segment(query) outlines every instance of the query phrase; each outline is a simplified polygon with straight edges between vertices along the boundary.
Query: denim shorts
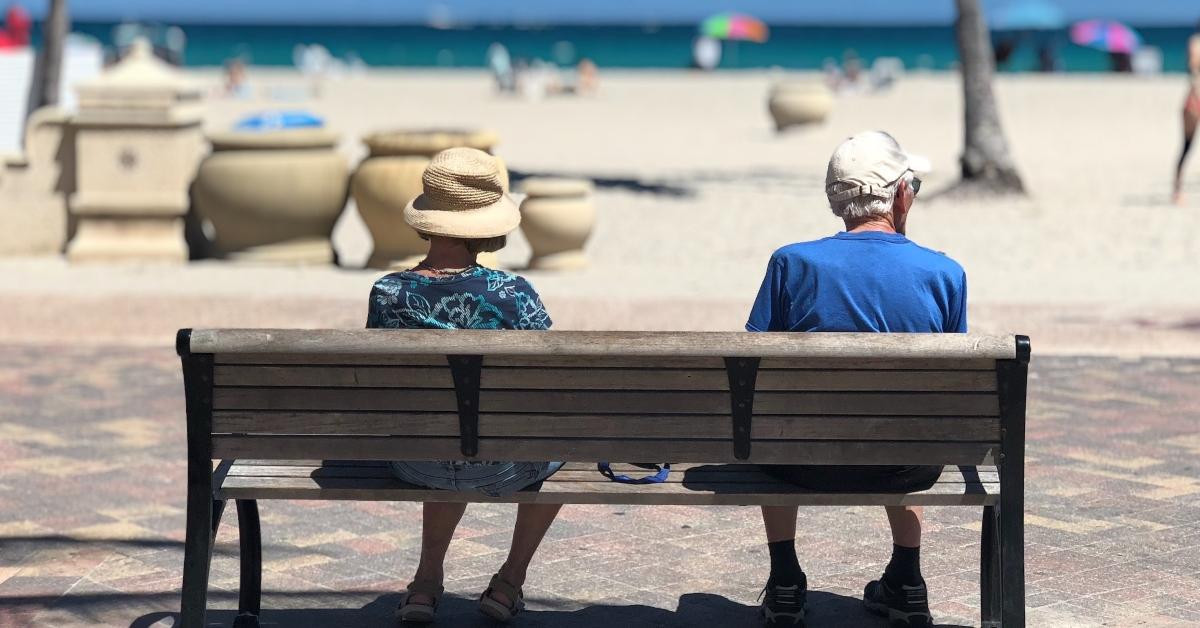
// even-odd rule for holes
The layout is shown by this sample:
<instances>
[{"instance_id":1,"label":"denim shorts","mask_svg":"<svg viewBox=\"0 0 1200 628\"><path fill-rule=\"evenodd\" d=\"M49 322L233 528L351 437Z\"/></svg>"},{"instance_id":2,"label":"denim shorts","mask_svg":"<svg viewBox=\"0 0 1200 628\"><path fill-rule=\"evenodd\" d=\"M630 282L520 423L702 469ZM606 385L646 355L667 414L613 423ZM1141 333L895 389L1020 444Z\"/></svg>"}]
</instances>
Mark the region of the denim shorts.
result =
<instances>
[{"instance_id":1,"label":"denim shorts","mask_svg":"<svg viewBox=\"0 0 1200 628\"><path fill-rule=\"evenodd\" d=\"M393 473L402 481L427 488L460 491L473 491L494 497L506 496L541 482L563 466L564 462L470 462L448 461L395 461L390 464Z\"/></svg>"}]
</instances>

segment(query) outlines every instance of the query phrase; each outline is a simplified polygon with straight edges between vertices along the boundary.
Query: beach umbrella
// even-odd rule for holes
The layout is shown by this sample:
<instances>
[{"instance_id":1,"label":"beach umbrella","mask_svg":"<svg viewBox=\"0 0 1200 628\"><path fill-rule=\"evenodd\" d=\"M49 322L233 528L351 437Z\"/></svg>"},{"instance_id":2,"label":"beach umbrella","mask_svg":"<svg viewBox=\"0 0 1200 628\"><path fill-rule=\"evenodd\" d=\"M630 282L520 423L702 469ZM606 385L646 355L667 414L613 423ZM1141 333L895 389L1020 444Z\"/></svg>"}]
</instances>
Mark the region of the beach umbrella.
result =
<instances>
[{"instance_id":1,"label":"beach umbrella","mask_svg":"<svg viewBox=\"0 0 1200 628\"><path fill-rule=\"evenodd\" d=\"M992 30L1005 31L1053 30L1063 29L1067 24L1064 12L1056 4L1045 0L1019 0L1002 5L992 16L990 21Z\"/></svg>"},{"instance_id":2,"label":"beach umbrella","mask_svg":"<svg viewBox=\"0 0 1200 628\"><path fill-rule=\"evenodd\" d=\"M745 40L760 43L766 42L769 36L768 28L761 20L747 15L735 13L724 13L709 17L702 22L699 29L701 35L715 39L734 40Z\"/></svg>"},{"instance_id":3,"label":"beach umbrella","mask_svg":"<svg viewBox=\"0 0 1200 628\"><path fill-rule=\"evenodd\" d=\"M1074 24L1070 31L1070 40L1077 45L1088 47L1106 52L1130 54L1137 50L1141 43L1140 36L1131 28L1119 22L1108 20L1089 20Z\"/></svg>"}]
</instances>

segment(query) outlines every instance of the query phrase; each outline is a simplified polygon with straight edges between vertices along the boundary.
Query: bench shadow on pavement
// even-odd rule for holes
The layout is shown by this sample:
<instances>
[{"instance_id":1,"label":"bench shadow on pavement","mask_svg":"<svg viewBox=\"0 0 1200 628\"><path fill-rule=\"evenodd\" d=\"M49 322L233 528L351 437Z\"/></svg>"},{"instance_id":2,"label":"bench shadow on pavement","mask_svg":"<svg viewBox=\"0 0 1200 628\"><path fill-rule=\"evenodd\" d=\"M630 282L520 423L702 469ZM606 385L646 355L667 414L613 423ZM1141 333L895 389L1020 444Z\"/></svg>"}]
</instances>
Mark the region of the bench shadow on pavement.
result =
<instances>
[{"instance_id":1,"label":"bench shadow on pavement","mask_svg":"<svg viewBox=\"0 0 1200 628\"><path fill-rule=\"evenodd\" d=\"M703 593L689 593L680 597L676 611L643 605L597 604L579 608L557 610L553 609L558 600L530 600L541 609L524 611L512 625L522 628L607 628L614 626L692 628L700 627L755 628L761 626L757 606L739 603L718 595ZM261 617L261 627L266 628L303 626L307 628L342 628L348 626L367 628L394 628L393 612L400 600L400 594L384 594L360 608L265 609ZM886 620L866 612L858 599L822 591L810 591L807 627L812 628L849 626L876 627L888 626ZM437 625L458 628L494 628L497 624L478 613L476 599L446 594L438 611ZM159 628L175 625L176 613L149 613L132 621L130 628ZM207 618L209 626L231 626L236 614L231 610L209 610ZM949 628L964 628L952 625L937 624ZM321 594L322 598L329 599L329 595Z\"/></svg>"}]
</instances>

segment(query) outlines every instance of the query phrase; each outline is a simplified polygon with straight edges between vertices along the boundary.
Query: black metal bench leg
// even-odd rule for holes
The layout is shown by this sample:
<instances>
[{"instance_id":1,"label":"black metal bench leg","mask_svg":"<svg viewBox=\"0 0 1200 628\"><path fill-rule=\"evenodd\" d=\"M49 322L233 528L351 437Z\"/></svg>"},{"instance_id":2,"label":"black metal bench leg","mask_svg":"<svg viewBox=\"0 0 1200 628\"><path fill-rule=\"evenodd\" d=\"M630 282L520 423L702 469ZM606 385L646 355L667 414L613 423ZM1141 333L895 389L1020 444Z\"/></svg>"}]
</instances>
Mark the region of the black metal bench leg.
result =
<instances>
[{"instance_id":1,"label":"black metal bench leg","mask_svg":"<svg viewBox=\"0 0 1200 628\"><path fill-rule=\"evenodd\" d=\"M981 542L980 578L981 584L981 628L999 628L1001 619L1001 587L1000 568L1001 564L998 513L996 507L991 505L983 507Z\"/></svg>"},{"instance_id":2,"label":"black metal bench leg","mask_svg":"<svg viewBox=\"0 0 1200 628\"><path fill-rule=\"evenodd\" d=\"M217 530L223 513L225 502L214 500L207 486L189 487L181 607L181 628L202 628L205 623L207 592L212 553Z\"/></svg>"},{"instance_id":3,"label":"black metal bench leg","mask_svg":"<svg viewBox=\"0 0 1200 628\"><path fill-rule=\"evenodd\" d=\"M1002 492L999 517L1000 537L1000 560L1002 603L1001 621L1003 628L1023 628L1025 624L1025 608L1023 502L1020 488L1007 492Z\"/></svg>"},{"instance_id":4,"label":"black metal bench leg","mask_svg":"<svg viewBox=\"0 0 1200 628\"><path fill-rule=\"evenodd\" d=\"M236 500L239 528L240 552L240 589L238 615L234 623L234 628L258 628L261 608L261 586L262 564L261 529L256 500Z\"/></svg>"}]
</instances>

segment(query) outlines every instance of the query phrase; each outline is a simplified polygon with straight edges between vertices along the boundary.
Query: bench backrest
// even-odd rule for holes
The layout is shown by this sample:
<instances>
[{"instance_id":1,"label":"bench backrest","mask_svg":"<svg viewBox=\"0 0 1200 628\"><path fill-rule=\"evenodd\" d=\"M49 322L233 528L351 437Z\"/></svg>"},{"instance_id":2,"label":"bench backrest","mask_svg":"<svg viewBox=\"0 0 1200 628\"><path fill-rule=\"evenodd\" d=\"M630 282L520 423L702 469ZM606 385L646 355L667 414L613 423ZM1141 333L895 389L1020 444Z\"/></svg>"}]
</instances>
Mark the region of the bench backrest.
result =
<instances>
[{"instance_id":1,"label":"bench backrest","mask_svg":"<svg viewBox=\"0 0 1200 628\"><path fill-rule=\"evenodd\" d=\"M411 460L471 459L490 460L646 461L841 464L991 464L1014 447L1023 448L1027 338L946 334L823 334L719 332L559 332L396 330L181 330L177 348L184 361L191 455L211 458Z\"/></svg>"}]
</instances>

